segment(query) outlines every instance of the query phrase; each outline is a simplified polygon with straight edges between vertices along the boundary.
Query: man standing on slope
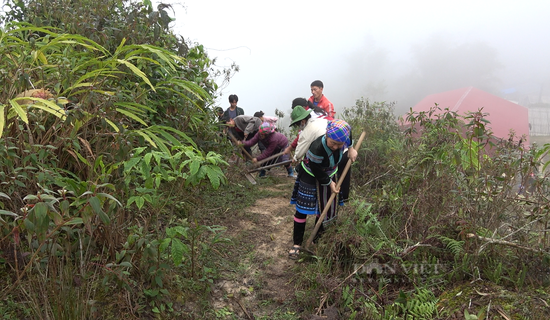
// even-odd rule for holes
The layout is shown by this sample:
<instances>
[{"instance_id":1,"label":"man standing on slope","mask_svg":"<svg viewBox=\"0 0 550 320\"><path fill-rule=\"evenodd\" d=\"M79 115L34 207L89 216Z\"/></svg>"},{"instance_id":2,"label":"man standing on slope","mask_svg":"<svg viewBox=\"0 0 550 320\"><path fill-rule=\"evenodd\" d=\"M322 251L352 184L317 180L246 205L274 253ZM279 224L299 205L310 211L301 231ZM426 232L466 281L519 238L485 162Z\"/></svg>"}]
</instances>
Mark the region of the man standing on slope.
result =
<instances>
[{"instance_id":1,"label":"man standing on slope","mask_svg":"<svg viewBox=\"0 0 550 320\"><path fill-rule=\"evenodd\" d=\"M310 102L326 111L327 116L334 118L335 117L335 113L333 104L323 95L323 90L324 86L322 81L316 80L310 84L312 96L309 99Z\"/></svg>"}]
</instances>

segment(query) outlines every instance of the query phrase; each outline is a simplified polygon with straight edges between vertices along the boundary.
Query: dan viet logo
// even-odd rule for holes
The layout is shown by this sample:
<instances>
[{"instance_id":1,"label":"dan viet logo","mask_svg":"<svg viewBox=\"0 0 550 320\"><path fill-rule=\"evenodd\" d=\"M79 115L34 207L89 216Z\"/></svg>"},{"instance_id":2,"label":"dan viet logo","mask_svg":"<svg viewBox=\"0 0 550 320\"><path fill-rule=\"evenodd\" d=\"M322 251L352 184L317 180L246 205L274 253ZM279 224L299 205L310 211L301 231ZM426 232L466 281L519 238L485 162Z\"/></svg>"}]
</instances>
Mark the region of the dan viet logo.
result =
<instances>
[{"instance_id":1,"label":"dan viet logo","mask_svg":"<svg viewBox=\"0 0 550 320\"><path fill-rule=\"evenodd\" d=\"M423 262L421 263L411 263L407 262L397 263L381 263L376 259L371 262L364 264L355 264L354 269L361 278L366 278L371 280L375 278L397 279L402 277L401 282L409 278L426 278L443 274L447 271L447 266L444 264Z\"/></svg>"}]
</instances>

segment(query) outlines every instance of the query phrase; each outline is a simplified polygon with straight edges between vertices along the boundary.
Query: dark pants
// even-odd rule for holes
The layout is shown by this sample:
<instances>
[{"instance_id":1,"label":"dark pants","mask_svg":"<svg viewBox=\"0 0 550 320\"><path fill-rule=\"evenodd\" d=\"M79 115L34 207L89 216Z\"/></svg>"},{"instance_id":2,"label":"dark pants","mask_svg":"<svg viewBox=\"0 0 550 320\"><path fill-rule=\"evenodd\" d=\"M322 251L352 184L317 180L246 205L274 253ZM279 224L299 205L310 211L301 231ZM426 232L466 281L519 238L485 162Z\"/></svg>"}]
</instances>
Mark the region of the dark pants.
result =
<instances>
[{"instance_id":1,"label":"dark pants","mask_svg":"<svg viewBox=\"0 0 550 320\"><path fill-rule=\"evenodd\" d=\"M348 200L349 196L351 180L351 166L341 185L339 197L339 204L342 204ZM348 161L348 151L344 152L341 160L338 165L338 178L339 180L341 176Z\"/></svg>"},{"instance_id":2,"label":"dark pants","mask_svg":"<svg viewBox=\"0 0 550 320\"><path fill-rule=\"evenodd\" d=\"M296 211L294 217L294 224L293 239L294 245L302 245L306 224L305 220L308 215ZM349 196L350 187L351 181L351 166L347 173L342 182L339 195L339 204L342 204L348 200ZM343 155L341 160L338 166L338 178L339 180L343 172L348 161L348 152L346 151ZM320 227L312 242L316 242L317 240L325 230L322 223ZM321 197L325 196L321 200L324 204L330 196L330 193L324 196L321 192L320 194ZM316 216L315 223L317 224L319 217L320 216ZM301 167L296 170L300 171Z\"/></svg>"}]
</instances>

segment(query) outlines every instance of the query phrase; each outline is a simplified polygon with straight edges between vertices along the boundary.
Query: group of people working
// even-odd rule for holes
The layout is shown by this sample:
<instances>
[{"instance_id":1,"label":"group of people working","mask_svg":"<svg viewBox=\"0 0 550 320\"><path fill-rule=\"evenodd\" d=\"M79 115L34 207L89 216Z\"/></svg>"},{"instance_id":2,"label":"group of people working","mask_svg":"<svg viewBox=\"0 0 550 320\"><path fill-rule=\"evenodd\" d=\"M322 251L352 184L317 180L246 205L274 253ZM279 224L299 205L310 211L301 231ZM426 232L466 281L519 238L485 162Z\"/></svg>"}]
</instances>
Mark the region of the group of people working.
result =
<instances>
[{"instance_id":1,"label":"group of people working","mask_svg":"<svg viewBox=\"0 0 550 320\"><path fill-rule=\"evenodd\" d=\"M227 133L230 137L235 138L237 145L244 147L244 153L250 156L252 147L257 144L262 154L255 157L251 157L252 162L257 163L273 155L281 153L288 145L288 139L284 134L277 132L277 128L276 124L278 119L274 117L265 116L264 111L258 111L252 116L244 115L244 110L237 106L238 98L236 95L230 95L229 99L230 105L224 113L219 108L217 112L220 122L225 123L228 128ZM273 164L284 161L288 162L289 158L286 154L264 163L263 166L267 166ZM285 166L289 177L294 177L294 172L289 162ZM266 170L262 169L259 174L260 177L266 177Z\"/></svg>"},{"instance_id":2,"label":"group of people working","mask_svg":"<svg viewBox=\"0 0 550 320\"><path fill-rule=\"evenodd\" d=\"M280 152L282 154L271 162L274 163L285 162L289 177L294 177L294 171L288 160L293 150L292 163L296 165L297 176L291 198L291 204L295 204L296 211L294 216L293 245L288 254L290 259L298 259L303 240L307 215L316 215L316 223L326 206L330 206L326 218L320 226L314 242L324 230L324 224L328 223L336 217L338 201L341 206L348 199L350 183L350 172L344 178L340 188L337 187L337 179L343 171L348 159L354 162L357 157L357 152L352 146L352 139L351 126L345 121L335 118L334 106L323 94L324 84L319 80L311 82L311 90L312 96L307 100L303 98L297 98L292 101L291 126L299 127L299 134L289 146L287 136L276 131L276 124L268 120L261 111L252 116L245 116L243 109L237 107L238 98L235 94L229 97L230 107L222 113L218 110L221 120L227 123L231 133L237 137L237 143L245 148L250 153L250 147L258 144L262 153L251 160L256 163ZM327 203L333 193L338 194L331 203ZM265 176L266 172L262 170L258 176ZM264 166L272 163L265 163Z\"/></svg>"}]
</instances>

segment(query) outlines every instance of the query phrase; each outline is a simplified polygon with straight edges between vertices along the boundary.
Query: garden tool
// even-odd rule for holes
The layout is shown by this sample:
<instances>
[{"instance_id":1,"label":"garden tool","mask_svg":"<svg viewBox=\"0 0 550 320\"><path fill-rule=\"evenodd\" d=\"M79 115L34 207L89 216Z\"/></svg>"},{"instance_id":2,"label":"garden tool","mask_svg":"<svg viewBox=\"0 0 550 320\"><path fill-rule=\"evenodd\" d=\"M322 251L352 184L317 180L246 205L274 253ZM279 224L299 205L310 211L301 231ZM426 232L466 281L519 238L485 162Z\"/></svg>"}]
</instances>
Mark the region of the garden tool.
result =
<instances>
[{"instance_id":1,"label":"garden tool","mask_svg":"<svg viewBox=\"0 0 550 320\"><path fill-rule=\"evenodd\" d=\"M292 162L292 160L289 160L285 161L277 163L270 165L257 168L248 171L248 173L258 172L256 171L258 171L271 168L288 164Z\"/></svg>"},{"instance_id":2,"label":"garden tool","mask_svg":"<svg viewBox=\"0 0 550 320\"><path fill-rule=\"evenodd\" d=\"M244 154L252 161L253 159L253 157L245 150L243 146L238 144L238 142L231 132L229 131L227 132L230 137L235 145L238 145ZM256 181L252 175L248 172L244 171L244 174L251 184L256 185Z\"/></svg>"},{"instance_id":3,"label":"garden tool","mask_svg":"<svg viewBox=\"0 0 550 320\"><path fill-rule=\"evenodd\" d=\"M306 242L305 248L308 248L311 244L317 233L327 214L331 206L333 201L337 194L336 193L332 193L327 203L316 224L314 229ZM339 189L348 171L351 166L351 159L349 159L337 183L337 189ZM365 136L367 132L363 131L356 145L355 149L358 151Z\"/></svg>"},{"instance_id":4,"label":"garden tool","mask_svg":"<svg viewBox=\"0 0 550 320\"><path fill-rule=\"evenodd\" d=\"M283 155L284 153L284 151L281 152L276 154L268 157L254 164L256 166L260 166L260 165L278 157Z\"/></svg>"}]
</instances>

